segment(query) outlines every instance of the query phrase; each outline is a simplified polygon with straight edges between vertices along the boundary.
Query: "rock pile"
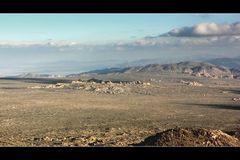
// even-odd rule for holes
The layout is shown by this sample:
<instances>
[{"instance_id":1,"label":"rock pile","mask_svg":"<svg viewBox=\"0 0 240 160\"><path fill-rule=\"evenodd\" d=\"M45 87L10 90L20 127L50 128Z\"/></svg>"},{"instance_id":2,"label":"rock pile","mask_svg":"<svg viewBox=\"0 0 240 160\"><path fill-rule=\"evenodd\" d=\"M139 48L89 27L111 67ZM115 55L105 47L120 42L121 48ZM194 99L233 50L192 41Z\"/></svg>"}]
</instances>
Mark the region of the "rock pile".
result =
<instances>
[{"instance_id":1,"label":"rock pile","mask_svg":"<svg viewBox=\"0 0 240 160\"><path fill-rule=\"evenodd\" d=\"M141 143L138 145L145 146L183 146L202 147L206 147L210 146L214 147L227 146L232 146L239 147L240 145L240 140L235 137L229 135L219 130L202 129L184 128L176 128L174 129L170 129L166 131L157 134L153 136L147 138Z\"/></svg>"},{"instance_id":2,"label":"rock pile","mask_svg":"<svg viewBox=\"0 0 240 160\"><path fill-rule=\"evenodd\" d=\"M148 82L136 81L126 82L118 81L116 82L99 80L94 78L93 78L86 81L81 80L73 81L70 83L62 83L52 84L44 86L34 86L29 88L38 89L42 88L59 89L74 89L81 90L90 91L98 93L114 94L118 94L125 93L130 91L131 86L134 86L139 85L143 87L146 87L152 85Z\"/></svg>"},{"instance_id":3,"label":"rock pile","mask_svg":"<svg viewBox=\"0 0 240 160\"><path fill-rule=\"evenodd\" d=\"M200 71L196 73L191 73L191 75L198 77L203 77L215 79L221 78L220 79L224 78L222 79L232 79L235 77L230 73L221 75L223 74L219 73L215 73L217 74L211 73L206 72L208 71L203 70L201 71Z\"/></svg>"},{"instance_id":4,"label":"rock pile","mask_svg":"<svg viewBox=\"0 0 240 160\"><path fill-rule=\"evenodd\" d=\"M204 85L195 81L191 82L189 81L185 81L181 80L180 82L187 85L192 86L202 86Z\"/></svg>"}]
</instances>

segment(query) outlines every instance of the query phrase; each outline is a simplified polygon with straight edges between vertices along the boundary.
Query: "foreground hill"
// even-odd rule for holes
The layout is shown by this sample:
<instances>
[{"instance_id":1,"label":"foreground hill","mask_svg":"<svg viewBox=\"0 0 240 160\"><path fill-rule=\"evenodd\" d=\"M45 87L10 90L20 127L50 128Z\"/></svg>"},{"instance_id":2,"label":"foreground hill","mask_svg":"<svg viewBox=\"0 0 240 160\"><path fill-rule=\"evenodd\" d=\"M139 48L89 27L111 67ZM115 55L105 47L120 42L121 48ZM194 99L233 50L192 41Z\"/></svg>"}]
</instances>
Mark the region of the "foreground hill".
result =
<instances>
[{"instance_id":1,"label":"foreground hill","mask_svg":"<svg viewBox=\"0 0 240 160\"><path fill-rule=\"evenodd\" d=\"M232 78L236 75L232 75L238 73L238 70L230 70L229 68L208 63L198 62L190 62L186 61L188 62L183 62L171 64L162 64L164 65L158 64L151 64L143 66L134 67L120 68L112 68L100 70L98 70L82 73L81 74L69 75L69 77L74 77L86 75L107 74L123 73L126 74L142 73L144 74L169 73L178 73L189 74L195 76L201 77L216 78Z\"/></svg>"},{"instance_id":2,"label":"foreground hill","mask_svg":"<svg viewBox=\"0 0 240 160\"><path fill-rule=\"evenodd\" d=\"M209 146L214 147L226 146L239 147L240 143L239 139L233 136L229 135L225 133L220 130L216 130L199 128L173 128L175 129L170 129L168 130L149 137L144 140L145 141L139 144L141 146L176 146L207 147Z\"/></svg>"}]
</instances>

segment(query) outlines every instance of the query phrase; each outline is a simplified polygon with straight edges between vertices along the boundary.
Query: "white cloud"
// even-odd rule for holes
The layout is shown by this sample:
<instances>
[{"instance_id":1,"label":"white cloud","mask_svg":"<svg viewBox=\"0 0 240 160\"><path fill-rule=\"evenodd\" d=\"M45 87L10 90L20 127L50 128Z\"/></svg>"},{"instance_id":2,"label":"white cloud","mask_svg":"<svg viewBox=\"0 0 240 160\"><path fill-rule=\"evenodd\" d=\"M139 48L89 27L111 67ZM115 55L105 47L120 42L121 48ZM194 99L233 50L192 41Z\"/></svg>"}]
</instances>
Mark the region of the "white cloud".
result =
<instances>
[{"instance_id":1,"label":"white cloud","mask_svg":"<svg viewBox=\"0 0 240 160\"><path fill-rule=\"evenodd\" d=\"M212 22L210 23L201 23L194 26L188 27L176 28L164 34L160 35L161 36L165 36L182 37L192 37L211 36L221 36L240 35L240 22L238 22L230 24L219 24ZM155 37L150 37L153 38Z\"/></svg>"}]
</instances>

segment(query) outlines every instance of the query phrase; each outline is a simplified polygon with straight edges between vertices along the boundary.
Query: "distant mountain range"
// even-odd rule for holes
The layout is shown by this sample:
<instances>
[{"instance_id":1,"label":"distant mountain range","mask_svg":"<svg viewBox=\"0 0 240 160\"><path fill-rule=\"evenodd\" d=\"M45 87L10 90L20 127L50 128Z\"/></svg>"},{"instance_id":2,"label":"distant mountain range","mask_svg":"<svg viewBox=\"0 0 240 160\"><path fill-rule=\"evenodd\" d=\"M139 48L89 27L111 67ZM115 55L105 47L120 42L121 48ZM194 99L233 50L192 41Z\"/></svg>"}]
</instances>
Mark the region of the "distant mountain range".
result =
<instances>
[{"instance_id":1,"label":"distant mountain range","mask_svg":"<svg viewBox=\"0 0 240 160\"><path fill-rule=\"evenodd\" d=\"M79 74L76 74L68 75L68 77L76 77L86 75L107 74L126 73L124 74L142 73L146 74L146 73L150 74L163 73L169 72L167 73L178 73L189 74L195 76L201 77L218 78L237 78L240 76L236 76L240 73L240 70L236 69L230 69L226 67L212 64L204 62L192 62L186 61L188 62L184 62L169 64L151 64L143 66L132 67L120 68L111 68L100 70L96 70Z\"/></svg>"},{"instance_id":2,"label":"distant mountain range","mask_svg":"<svg viewBox=\"0 0 240 160\"><path fill-rule=\"evenodd\" d=\"M188 61L176 63L163 64L159 64L159 59L144 59L123 64L114 65L117 67L87 71L89 72L84 72L77 74L70 74L65 76L61 75L49 74L45 74L27 73L21 74L14 76L10 77L17 78L49 78L72 77L77 77L86 75L109 74L118 74L122 73L123 74L142 73L147 74L145 73L151 74L162 73L166 72L171 73L177 73L190 74L190 75L207 77L216 78L240 78L240 57L236 57L234 58L218 58L207 60L204 62L200 62ZM62 62L63 65L76 66L75 70L78 70L82 64L81 65L76 62L72 64L70 63ZM52 64L52 67L48 66L49 70L53 67L57 66L56 64ZM60 63L57 63L59 68L61 68ZM97 68L102 68L101 66Z\"/></svg>"}]
</instances>

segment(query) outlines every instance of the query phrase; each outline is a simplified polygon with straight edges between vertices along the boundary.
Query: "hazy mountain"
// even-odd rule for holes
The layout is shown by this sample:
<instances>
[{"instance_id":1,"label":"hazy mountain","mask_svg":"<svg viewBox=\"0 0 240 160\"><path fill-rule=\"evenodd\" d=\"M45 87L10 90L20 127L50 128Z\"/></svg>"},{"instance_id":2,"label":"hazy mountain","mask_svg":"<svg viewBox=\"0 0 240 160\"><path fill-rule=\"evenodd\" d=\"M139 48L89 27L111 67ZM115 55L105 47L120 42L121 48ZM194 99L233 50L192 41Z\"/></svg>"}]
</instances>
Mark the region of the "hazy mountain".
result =
<instances>
[{"instance_id":1,"label":"hazy mountain","mask_svg":"<svg viewBox=\"0 0 240 160\"><path fill-rule=\"evenodd\" d=\"M92 74L90 75L99 74L103 74L118 73L123 73L130 68L105 68L107 69L93 70L88 72L84 72L79 74L72 74L65 76L68 77L77 77L83 75L87 74L86 75Z\"/></svg>"},{"instance_id":2,"label":"hazy mountain","mask_svg":"<svg viewBox=\"0 0 240 160\"><path fill-rule=\"evenodd\" d=\"M239 57L231 58L221 58L211 59L206 62L208 62L213 64L225 66L229 68L240 69L240 55Z\"/></svg>"},{"instance_id":3,"label":"hazy mountain","mask_svg":"<svg viewBox=\"0 0 240 160\"><path fill-rule=\"evenodd\" d=\"M57 75L45 74L41 74L29 73L26 73L22 74L14 76L8 76L11 78L56 78L65 77L62 75Z\"/></svg>"},{"instance_id":4,"label":"hazy mountain","mask_svg":"<svg viewBox=\"0 0 240 160\"><path fill-rule=\"evenodd\" d=\"M228 68L221 66L214 65L209 63L197 62L179 62L181 63L167 64L162 64L164 65L156 64L152 64L141 67L133 67L126 71L125 73L156 73L167 72L184 73L193 75L198 76L222 78L223 77L232 77L232 73L231 72Z\"/></svg>"},{"instance_id":5,"label":"hazy mountain","mask_svg":"<svg viewBox=\"0 0 240 160\"><path fill-rule=\"evenodd\" d=\"M139 59L139 60L127 62L123 63L118 65L117 67L127 67L125 68L130 67L141 66L150 64L154 64L156 63L161 64L162 62L162 60L160 59Z\"/></svg>"},{"instance_id":6,"label":"hazy mountain","mask_svg":"<svg viewBox=\"0 0 240 160\"><path fill-rule=\"evenodd\" d=\"M164 58L145 59L138 59L140 60L126 62L122 64L116 65L116 67L121 67L119 68L126 67L130 67L143 66L151 64L170 64L177 63L181 61L188 61L192 62L199 61L204 62L210 59L214 59L217 57L213 56L207 56L209 57L203 56L201 56L197 55L199 56L186 57L182 57L177 60L178 59L171 59L173 58L168 59ZM182 60L179 60L180 59Z\"/></svg>"}]
</instances>

